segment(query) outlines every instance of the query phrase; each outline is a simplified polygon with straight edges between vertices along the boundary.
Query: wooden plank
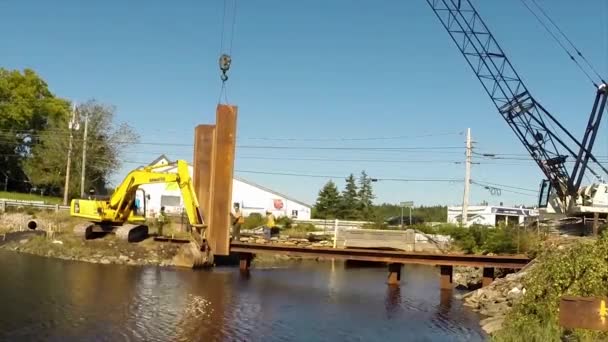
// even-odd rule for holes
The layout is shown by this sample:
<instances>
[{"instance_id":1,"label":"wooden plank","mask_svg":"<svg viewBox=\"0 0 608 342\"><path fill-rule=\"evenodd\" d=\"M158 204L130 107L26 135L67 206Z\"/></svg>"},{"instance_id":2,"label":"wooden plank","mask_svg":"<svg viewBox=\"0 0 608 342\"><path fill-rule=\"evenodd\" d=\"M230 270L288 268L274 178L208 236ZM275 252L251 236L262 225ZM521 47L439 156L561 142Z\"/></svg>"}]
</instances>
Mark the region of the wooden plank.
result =
<instances>
[{"instance_id":1,"label":"wooden plank","mask_svg":"<svg viewBox=\"0 0 608 342\"><path fill-rule=\"evenodd\" d=\"M211 210L212 188L211 190L212 180L212 166L214 146L214 141L215 125L198 125L195 129L194 158L193 159L193 180L196 193L202 213L205 224L209 225L211 217L209 214Z\"/></svg>"},{"instance_id":2,"label":"wooden plank","mask_svg":"<svg viewBox=\"0 0 608 342\"><path fill-rule=\"evenodd\" d=\"M212 183L210 219L207 237L211 250L214 255L229 255L230 247L230 236L229 232L230 224L230 214L232 206L232 189L236 140L237 107L233 106L220 104L217 108L216 115L215 144L212 167Z\"/></svg>"},{"instance_id":3,"label":"wooden plank","mask_svg":"<svg viewBox=\"0 0 608 342\"><path fill-rule=\"evenodd\" d=\"M608 312L607 305L608 299L599 297L583 297L565 296L560 299L559 314L559 323L562 327L571 329L578 328L604 331L608 331Z\"/></svg>"}]
</instances>

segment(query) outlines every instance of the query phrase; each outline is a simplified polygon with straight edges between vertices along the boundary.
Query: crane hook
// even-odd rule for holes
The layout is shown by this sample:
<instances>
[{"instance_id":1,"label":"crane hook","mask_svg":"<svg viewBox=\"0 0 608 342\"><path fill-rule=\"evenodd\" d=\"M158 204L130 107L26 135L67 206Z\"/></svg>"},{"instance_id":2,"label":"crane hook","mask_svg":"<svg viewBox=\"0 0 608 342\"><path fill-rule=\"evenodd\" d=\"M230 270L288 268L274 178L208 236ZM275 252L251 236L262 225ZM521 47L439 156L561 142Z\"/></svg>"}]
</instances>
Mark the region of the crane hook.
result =
<instances>
[{"instance_id":1,"label":"crane hook","mask_svg":"<svg viewBox=\"0 0 608 342\"><path fill-rule=\"evenodd\" d=\"M227 72L230 68L231 62L231 58L230 56L226 54L222 54L219 59L219 65L221 72L222 70L221 80L224 82L228 79Z\"/></svg>"}]
</instances>

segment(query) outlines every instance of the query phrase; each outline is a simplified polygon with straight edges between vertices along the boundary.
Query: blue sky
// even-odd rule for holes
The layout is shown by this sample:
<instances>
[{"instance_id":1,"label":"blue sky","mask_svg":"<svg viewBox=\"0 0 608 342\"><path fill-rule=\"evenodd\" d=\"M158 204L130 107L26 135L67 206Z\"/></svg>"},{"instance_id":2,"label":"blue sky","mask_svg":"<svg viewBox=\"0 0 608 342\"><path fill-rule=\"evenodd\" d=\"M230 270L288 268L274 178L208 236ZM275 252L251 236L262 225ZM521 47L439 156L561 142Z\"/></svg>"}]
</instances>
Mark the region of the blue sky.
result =
<instances>
[{"instance_id":1,"label":"blue sky","mask_svg":"<svg viewBox=\"0 0 608 342\"><path fill-rule=\"evenodd\" d=\"M487 95L424 0L408 1L319 1L239 1L232 50L233 62L227 87L229 100L239 106L237 170L339 176L333 179L342 187L342 176L364 170L375 178L463 178L465 166L452 162L464 160L464 141L464 129L471 127L477 152L522 154L526 152L496 110ZM46 80L56 95L80 102L92 98L117 107L117 119L133 125L144 141L155 145L136 145L124 153L125 162L114 178L121 179L128 170L165 152L170 158L192 159L192 147L171 144L192 144L195 125L213 122L220 88L217 60L220 52L223 1L98 1L94 2L21 0L0 2L0 29L3 33L1 66L13 69L33 68ZM473 2L535 97L576 135L581 137L595 91L519 1ZM565 1L538 0L604 76L608 74L608 2L603 0ZM458 204L462 197L462 183L380 181L374 184L378 202L412 200L419 204ZM490 161L480 158L472 171L473 179L536 190L543 175L531 161ZM312 203L327 178L240 173L240 176ZM451 147L429 151L296 150L254 149L253 145L311 147ZM501 196L492 196L486 189L472 186L472 202L534 203L537 198L503 191ZM603 129L596 144L595 154L608 156L608 135ZM340 138L410 137L410 138L352 141ZM254 139L259 138L289 138L295 141Z\"/></svg>"}]
</instances>

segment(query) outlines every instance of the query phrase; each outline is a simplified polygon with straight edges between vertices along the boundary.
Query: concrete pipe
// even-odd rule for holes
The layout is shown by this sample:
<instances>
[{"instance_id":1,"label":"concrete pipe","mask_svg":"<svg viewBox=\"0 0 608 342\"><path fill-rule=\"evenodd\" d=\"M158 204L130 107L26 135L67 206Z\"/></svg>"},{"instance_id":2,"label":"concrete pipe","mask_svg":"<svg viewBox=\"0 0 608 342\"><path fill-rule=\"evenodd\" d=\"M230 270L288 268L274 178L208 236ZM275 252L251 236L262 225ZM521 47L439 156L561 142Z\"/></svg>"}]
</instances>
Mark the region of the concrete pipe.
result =
<instances>
[{"instance_id":1,"label":"concrete pipe","mask_svg":"<svg viewBox=\"0 0 608 342\"><path fill-rule=\"evenodd\" d=\"M29 220L27 223L27 228L31 230L36 230L38 228L42 228L37 220Z\"/></svg>"}]
</instances>

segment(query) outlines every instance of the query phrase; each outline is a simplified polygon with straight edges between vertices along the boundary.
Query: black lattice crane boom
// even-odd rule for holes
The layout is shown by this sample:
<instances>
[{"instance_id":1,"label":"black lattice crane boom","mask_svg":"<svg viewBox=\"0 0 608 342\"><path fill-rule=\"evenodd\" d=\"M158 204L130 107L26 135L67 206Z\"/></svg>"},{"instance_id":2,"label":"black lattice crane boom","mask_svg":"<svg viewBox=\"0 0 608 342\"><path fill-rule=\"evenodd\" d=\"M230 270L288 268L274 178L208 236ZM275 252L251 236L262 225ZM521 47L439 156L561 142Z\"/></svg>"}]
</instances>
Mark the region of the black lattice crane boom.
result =
<instances>
[{"instance_id":1,"label":"black lattice crane boom","mask_svg":"<svg viewBox=\"0 0 608 342\"><path fill-rule=\"evenodd\" d=\"M546 177L549 183L565 206L571 198L576 198L584 173L588 170L599 178L599 173L588 165L590 160L596 168L608 174L608 170L598 162L591 152L608 96L608 90L605 84L599 85L593 109L581 144L566 128L533 97L492 34L469 0L426 0L461 52L497 108L499 112L514 132ZM571 156L575 162L571 172L567 168L566 161ZM564 135L568 140L561 139Z\"/></svg>"}]
</instances>

